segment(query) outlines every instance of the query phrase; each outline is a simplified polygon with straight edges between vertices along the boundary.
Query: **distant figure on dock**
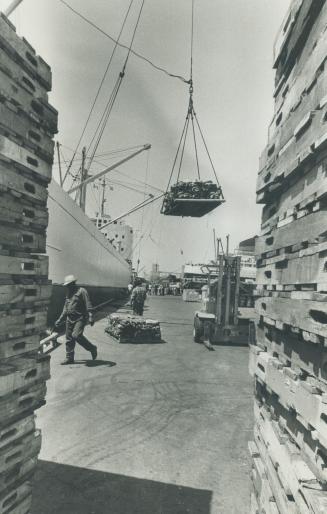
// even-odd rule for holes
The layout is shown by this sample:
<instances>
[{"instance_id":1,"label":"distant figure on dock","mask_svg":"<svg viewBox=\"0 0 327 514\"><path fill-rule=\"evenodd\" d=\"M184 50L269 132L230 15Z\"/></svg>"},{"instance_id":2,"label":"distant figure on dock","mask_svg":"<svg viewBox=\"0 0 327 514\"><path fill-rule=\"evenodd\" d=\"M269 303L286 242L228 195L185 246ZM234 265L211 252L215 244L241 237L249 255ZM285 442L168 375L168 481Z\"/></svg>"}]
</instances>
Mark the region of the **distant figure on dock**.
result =
<instances>
[{"instance_id":1,"label":"distant figure on dock","mask_svg":"<svg viewBox=\"0 0 327 514\"><path fill-rule=\"evenodd\" d=\"M143 315L145 299L146 299L146 291L144 287L142 287L142 283L141 281L136 279L135 282L135 286L132 292L131 297L131 305L133 310L133 314L138 315Z\"/></svg>"},{"instance_id":2,"label":"distant figure on dock","mask_svg":"<svg viewBox=\"0 0 327 514\"><path fill-rule=\"evenodd\" d=\"M130 295L133 289L133 284L131 283L129 283L127 287L128 289L128 294Z\"/></svg>"},{"instance_id":3,"label":"distant figure on dock","mask_svg":"<svg viewBox=\"0 0 327 514\"><path fill-rule=\"evenodd\" d=\"M73 274L66 276L63 284L67 289L66 299L62 313L55 323L56 329L65 322L66 324L66 359L61 364L66 365L74 363L74 354L76 342L91 353L92 359L95 360L97 356L97 347L90 342L83 334L85 327L88 321L92 327L94 322L91 303L87 291L83 288L76 285L77 280Z\"/></svg>"}]
</instances>

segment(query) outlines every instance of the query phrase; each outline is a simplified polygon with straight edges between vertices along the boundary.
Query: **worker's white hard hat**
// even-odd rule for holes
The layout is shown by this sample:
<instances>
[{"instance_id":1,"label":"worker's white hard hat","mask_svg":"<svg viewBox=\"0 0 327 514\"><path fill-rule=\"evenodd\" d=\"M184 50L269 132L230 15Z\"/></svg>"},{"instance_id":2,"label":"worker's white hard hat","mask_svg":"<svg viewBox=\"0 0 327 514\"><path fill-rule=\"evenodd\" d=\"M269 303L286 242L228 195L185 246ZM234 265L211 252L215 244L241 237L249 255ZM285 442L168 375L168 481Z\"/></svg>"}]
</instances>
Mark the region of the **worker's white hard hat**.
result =
<instances>
[{"instance_id":1,"label":"worker's white hard hat","mask_svg":"<svg viewBox=\"0 0 327 514\"><path fill-rule=\"evenodd\" d=\"M66 286L70 284L74 283L78 280L77 279L74 275L70 274L72 275L68 275L65 277L63 285Z\"/></svg>"}]
</instances>

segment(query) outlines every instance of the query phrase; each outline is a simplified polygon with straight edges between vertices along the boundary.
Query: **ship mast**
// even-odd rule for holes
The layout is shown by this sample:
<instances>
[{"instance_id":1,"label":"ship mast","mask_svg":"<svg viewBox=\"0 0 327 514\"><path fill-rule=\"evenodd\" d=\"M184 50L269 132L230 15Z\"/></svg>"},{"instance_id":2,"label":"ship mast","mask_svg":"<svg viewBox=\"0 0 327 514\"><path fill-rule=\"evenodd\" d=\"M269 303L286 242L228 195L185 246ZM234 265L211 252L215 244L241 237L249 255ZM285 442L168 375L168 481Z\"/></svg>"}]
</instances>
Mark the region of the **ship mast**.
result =
<instances>
[{"instance_id":1,"label":"ship mast","mask_svg":"<svg viewBox=\"0 0 327 514\"><path fill-rule=\"evenodd\" d=\"M5 16L8 17L12 14L12 13L20 4L24 0L13 0L6 10L4 12Z\"/></svg>"},{"instance_id":2,"label":"ship mast","mask_svg":"<svg viewBox=\"0 0 327 514\"><path fill-rule=\"evenodd\" d=\"M103 178L101 182L102 191L101 208L101 218L104 218L105 214L105 204L106 200L105 195L106 181L104 177Z\"/></svg>"}]
</instances>

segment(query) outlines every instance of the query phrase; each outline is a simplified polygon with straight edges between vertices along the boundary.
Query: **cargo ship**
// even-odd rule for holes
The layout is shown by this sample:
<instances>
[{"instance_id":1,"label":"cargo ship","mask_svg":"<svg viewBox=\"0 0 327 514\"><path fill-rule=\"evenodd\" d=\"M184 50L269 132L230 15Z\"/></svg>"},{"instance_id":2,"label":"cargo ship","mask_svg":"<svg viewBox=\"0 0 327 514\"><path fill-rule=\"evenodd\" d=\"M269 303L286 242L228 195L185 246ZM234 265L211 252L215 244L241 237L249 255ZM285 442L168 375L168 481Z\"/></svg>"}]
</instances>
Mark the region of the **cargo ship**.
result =
<instances>
[{"instance_id":1,"label":"cargo ship","mask_svg":"<svg viewBox=\"0 0 327 514\"><path fill-rule=\"evenodd\" d=\"M47 253L49 257L49 277L53 285L52 297L48 314L48 323L52 324L62 309L65 293L65 289L62 284L65 275L73 273L76 277L79 284L86 287L90 294L91 300L94 306L98 306L113 299L123 299L127 293L127 286L131 277L131 267L82 210L62 188L53 179L49 186L48 208L49 212L49 222L47 236Z\"/></svg>"}]
</instances>

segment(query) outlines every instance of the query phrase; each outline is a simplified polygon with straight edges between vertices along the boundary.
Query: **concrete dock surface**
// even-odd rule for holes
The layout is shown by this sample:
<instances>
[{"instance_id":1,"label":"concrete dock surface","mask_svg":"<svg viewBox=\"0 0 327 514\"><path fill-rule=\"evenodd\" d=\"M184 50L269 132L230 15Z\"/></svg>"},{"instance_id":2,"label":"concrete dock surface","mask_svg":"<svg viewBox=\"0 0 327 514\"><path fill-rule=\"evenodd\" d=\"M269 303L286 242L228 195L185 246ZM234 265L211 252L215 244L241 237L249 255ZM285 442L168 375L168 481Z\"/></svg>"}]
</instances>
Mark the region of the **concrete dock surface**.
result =
<instances>
[{"instance_id":1,"label":"concrete dock surface","mask_svg":"<svg viewBox=\"0 0 327 514\"><path fill-rule=\"evenodd\" d=\"M247 443L252 437L253 423L253 406L252 385L247 366L248 347L216 346L214 353L193 342L193 314L200 304L183 302L180 297L148 297L145 317L161 320L163 342L155 344L119 344L104 332L106 321L105 317L86 330L86 336L98 346L98 359L92 362L88 353L81 347L77 348L75 365L59 366L65 355L63 345L52 353L51 366L52 377L48 383L47 405L37 412L37 426L42 429L43 441L35 482L33 514L245 514L249 511L250 471Z\"/></svg>"}]
</instances>

